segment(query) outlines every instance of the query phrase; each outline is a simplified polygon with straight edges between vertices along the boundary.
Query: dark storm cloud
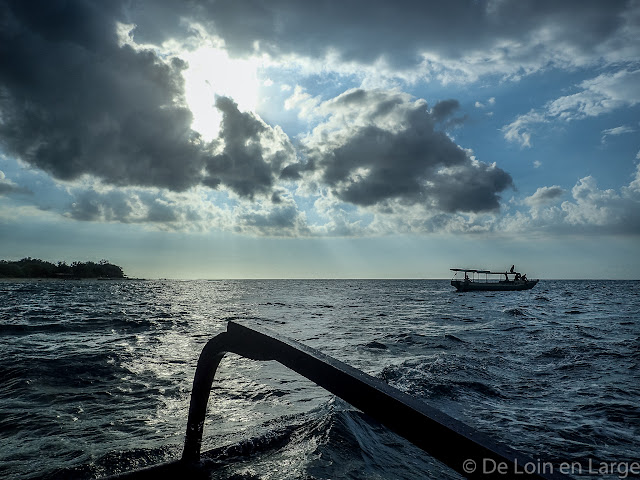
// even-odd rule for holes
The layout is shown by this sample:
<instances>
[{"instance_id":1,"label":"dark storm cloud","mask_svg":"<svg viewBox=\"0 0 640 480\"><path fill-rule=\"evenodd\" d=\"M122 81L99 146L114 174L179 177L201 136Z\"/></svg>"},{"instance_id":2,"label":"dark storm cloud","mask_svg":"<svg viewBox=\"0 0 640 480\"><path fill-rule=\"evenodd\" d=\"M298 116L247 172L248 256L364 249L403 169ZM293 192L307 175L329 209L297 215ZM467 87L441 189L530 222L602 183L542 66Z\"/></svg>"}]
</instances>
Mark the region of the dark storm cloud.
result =
<instances>
[{"instance_id":1,"label":"dark storm cloud","mask_svg":"<svg viewBox=\"0 0 640 480\"><path fill-rule=\"evenodd\" d=\"M465 161L451 172L437 174L430 179L434 185L425 187L428 196L437 199L436 204L440 210L450 213L457 212L479 212L499 209L499 193L513 186L512 178L508 173L497 167L480 162Z\"/></svg>"},{"instance_id":2,"label":"dark storm cloud","mask_svg":"<svg viewBox=\"0 0 640 480\"><path fill-rule=\"evenodd\" d=\"M295 161L296 154L288 138L281 130L270 127L252 113L239 111L236 103L228 97L218 97L215 105L223 113L219 143L219 153L208 158L206 164L207 176L202 183L214 189L222 183L242 197L252 198L257 194L269 194L274 186L276 175L283 168Z\"/></svg>"},{"instance_id":3,"label":"dark storm cloud","mask_svg":"<svg viewBox=\"0 0 640 480\"><path fill-rule=\"evenodd\" d=\"M317 129L308 144L307 153L324 184L328 185L339 199L360 206L384 205L388 200L397 200L407 204L420 204L437 211L452 212L478 212L499 209L499 193L512 185L511 176L499 168L475 161L436 126L455 110L457 102L449 100L434 107L430 113L424 101L410 102L407 96L392 92L355 90L346 93L327 103L325 108L335 111L337 121L352 125L339 131L331 129L331 121ZM344 105L352 105L355 100L358 104L353 117L344 119Z\"/></svg>"},{"instance_id":4,"label":"dark storm cloud","mask_svg":"<svg viewBox=\"0 0 640 480\"><path fill-rule=\"evenodd\" d=\"M315 166L312 159L305 163L293 163L288 165L281 170L279 178L283 180L298 180L302 179L302 174L305 172L315 171Z\"/></svg>"},{"instance_id":5,"label":"dark storm cloud","mask_svg":"<svg viewBox=\"0 0 640 480\"><path fill-rule=\"evenodd\" d=\"M338 2L331 0L318 0L311 3L294 0L273 0L265 3L252 0L213 0L197 4L198 22L209 18L216 32L223 37L228 48L237 53L252 52L257 43L261 50L276 54L295 53L312 57L324 56L329 50L338 52L343 60L370 63L383 56L392 66L410 66L417 63L421 52L428 51L449 59L461 59L471 50L480 51L496 47L506 49L505 40L514 40L519 46L549 40L554 48L561 45L578 55L597 55L599 46L624 34L625 21L637 7L633 2L622 1L576 0L559 2L552 0L479 1L467 0L454 0L438 3L410 0L387 1L357 0ZM525 52L516 48L512 55L546 55L544 48ZM617 49L625 49L624 43L613 45ZM539 30L545 35L536 35Z\"/></svg>"},{"instance_id":6,"label":"dark storm cloud","mask_svg":"<svg viewBox=\"0 0 640 480\"><path fill-rule=\"evenodd\" d=\"M453 98L448 100L440 101L432 108L431 114L436 122L441 122L448 118L449 116L459 108L459 102Z\"/></svg>"},{"instance_id":7,"label":"dark storm cloud","mask_svg":"<svg viewBox=\"0 0 640 480\"><path fill-rule=\"evenodd\" d=\"M460 25L462 31L466 31L473 21L483 16L483 9L478 2L448 2L437 7L438 16L429 3L412 1L386 2L358 1L340 2L321 0L310 4L293 0L279 0L272 2L257 2L253 0L207 2L202 8L230 49L239 52L251 51L257 41L261 49L274 54L296 53L313 57L322 56L330 49L337 50L345 61L354 60L370 63L383 54L393 64L413 64L418 60L417 47L421 44L416 38L423 38L426 44L435 38L441 43L440 35L442 31L441 14L446 18L454 11L456 22L448 25L453 29L449 42L456 43L455 25Z\"/></svg>"},{"instance_id":8,"label":"dark storm cloud","mask_svg":"<svg viewBox=\"0 0 640 480\"><path fill-rule=\"evenodd\" d=\"M183 90L181 71L185 64L177 60L166 64L150 51L136 51L128 45L119 46L115 22L121 19L118 2L46 1L42 2L0 2L2 25L0 32L0 77L2 122L0 126L0 142L7 151L60 179L73 180L84 174L92 174L116 185L154 185L180 191L197 182L202 163L202 151L190 126L192 119L190 111L179 103Z\"/></svg>"},{"instance_id":9,"label":"dark storm cloud","mask_svg":"<svg viewBox=\"0 0 640 480\"><path fill-rule=\"evenodd\" d=\"M153 186L178 191L203 183L211 187L226 187L245 197L252 198L257 194L270 194L275 177L296 155L281 130L271 128L253 115L240 112L230 99L218 99L217 104L224 117L221 135L213 144L207 144L191 128L193 117L184 102L184 83L182 71L187 65L178 58L162 59L154 51L139 49L123 43L117 32L118 22L125 22L146 4L142 2L107 2L82 0L30 2L8 2L0 0L0 144L5 151L63 180L74 180L85 174L93 175L108 184L123 186ZM169 4L153 4L148 9L158 18L157 10L164 5L169 12Z\"/></svg>"},{"instance_id":10,"label":"dark storm cloud","mask_svg":"<svg viewBox=\"0 0 640 480\"><path fill-rule=\"evenodd\" d=\"M267 130L267 126L250 113L243 113L238 110L237 106L230 98L221 97L216 100L216 107L221 111L223 115L221 136L225 139L223 149L221 153L210 158L207 163L208 176L203 183L215 189L220 183L226 184L240 196L251 197L257 193L267 193L272 188L273 178L270 165L264 160L260 138L261 134Z\"/></svg>"}]
</instances>

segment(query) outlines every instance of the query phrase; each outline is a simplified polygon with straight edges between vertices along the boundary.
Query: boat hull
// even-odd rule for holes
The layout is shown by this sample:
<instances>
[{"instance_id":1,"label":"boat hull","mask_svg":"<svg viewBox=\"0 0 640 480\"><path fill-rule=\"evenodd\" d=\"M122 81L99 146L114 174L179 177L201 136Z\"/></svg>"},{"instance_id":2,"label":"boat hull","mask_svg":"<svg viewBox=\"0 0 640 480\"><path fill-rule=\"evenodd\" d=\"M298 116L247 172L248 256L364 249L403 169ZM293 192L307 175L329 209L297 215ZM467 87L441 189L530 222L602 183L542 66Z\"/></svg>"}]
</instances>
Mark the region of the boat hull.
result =
<instances>
[{"instance_id":1,"label":"boat hull","mask_svg":"<svg viewBox=\"0 0 640 480\"><path fill-rule=\"evenodd\" d=\"M505 282L506 281L494 282L484 282L460 280L451 280L451 285L455 287L459 292L474 291L518 291L532 289L538 282L538 280L528 280L524 281L520 280Z\"/></svg>"}]
</instances>

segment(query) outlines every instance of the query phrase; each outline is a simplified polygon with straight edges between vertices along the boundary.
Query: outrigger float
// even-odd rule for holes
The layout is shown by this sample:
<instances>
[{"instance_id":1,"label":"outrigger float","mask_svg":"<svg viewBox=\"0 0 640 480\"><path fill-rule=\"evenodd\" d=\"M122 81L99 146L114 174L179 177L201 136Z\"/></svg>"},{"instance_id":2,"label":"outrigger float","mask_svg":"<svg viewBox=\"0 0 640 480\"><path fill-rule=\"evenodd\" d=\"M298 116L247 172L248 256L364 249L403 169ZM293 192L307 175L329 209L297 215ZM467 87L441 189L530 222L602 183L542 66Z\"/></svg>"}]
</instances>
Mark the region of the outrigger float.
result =
<instances>
[{"instance_id":1,"label":"outrigger float","mask_svg":"<svg viewBox=\"0 0 640 480\"><path fill-rule=\"evenodd\" d=\"M454 277L451 281L451 285L455 287L459 292L474 291L516 291L532 289L538 283L539 279L531 280L527 279L525 274L523 275L515 271L513 265L510 271L500 272L494 272L487 270L452 268L449 270L455 272ZM504 276L504 279L490 279L488 275L493 275ZM456 278L460 272L464 273L464 279ZM511 274L514 278L509 278Z\"/></svg>"}]
</instances>

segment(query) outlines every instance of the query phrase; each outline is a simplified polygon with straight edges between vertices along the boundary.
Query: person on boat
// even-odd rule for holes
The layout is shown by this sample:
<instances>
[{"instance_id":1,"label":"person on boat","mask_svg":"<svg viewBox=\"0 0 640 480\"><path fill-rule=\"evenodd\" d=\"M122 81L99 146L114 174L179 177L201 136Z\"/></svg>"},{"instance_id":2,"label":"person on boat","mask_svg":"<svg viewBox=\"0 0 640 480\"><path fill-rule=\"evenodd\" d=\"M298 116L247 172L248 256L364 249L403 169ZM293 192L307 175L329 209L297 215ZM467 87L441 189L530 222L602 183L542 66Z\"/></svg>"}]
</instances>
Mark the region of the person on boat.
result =
<instances>
[{"instance_id":1,"label":"person on boat","mask_svg":"<svg viewBox=\"0 0 640 480\"><path fill-rule=\"evenodd\" d=\"M525 273L522 277L522 280L526 282L527 280L526 274Z\"/></svg>"},{"instance_id":2,"label":"person on boat","mask_svg":"<svg viewBox=\"0 0 640 480\"><path fill-rule=\"evenodd\" d=\"M521 278L521 274L516 272L515 275L515 279L513 280L519 280Z\"/></svg>"},{"instance_id":3,"label":"person on boat","mask_svg":"<svg viewBox=\"0 0 640 480\"><path fill-rule=\"evenodd\" d=\"M512 265L510 271L510 273L514 273L515 267L515 265Z\"/></svg>"},{"instance_id":4,"label":"person on boat","mask_svg":"<svg viewBox=\"0 0 640 480\"><path fill-rule=\"evenodd\" d=\"M508 272L505 271L505 281L507 282L509 281Z\"/></svg>"},{"instance_id":5,"label":"person on boat","mask_svg":"<svg viewBox=\"0 0 640 480\"><path fill-rule=\"evenodd\" d=\"M465 281L468 282L469 280L468 274L466 272L465 274Z\"/></svg>"}]
</instances>

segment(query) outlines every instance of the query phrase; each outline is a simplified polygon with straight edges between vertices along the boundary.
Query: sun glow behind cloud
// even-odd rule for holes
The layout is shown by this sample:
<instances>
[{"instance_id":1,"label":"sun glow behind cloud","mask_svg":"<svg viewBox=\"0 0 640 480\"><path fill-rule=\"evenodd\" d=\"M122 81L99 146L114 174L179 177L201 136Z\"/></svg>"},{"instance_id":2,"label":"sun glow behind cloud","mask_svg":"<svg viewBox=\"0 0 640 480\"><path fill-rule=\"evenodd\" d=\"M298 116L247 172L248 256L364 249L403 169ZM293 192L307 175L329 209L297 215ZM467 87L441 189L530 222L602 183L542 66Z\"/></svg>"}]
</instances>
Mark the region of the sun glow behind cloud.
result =
<instances>
[{"instance_id":1,"label":"sun glow behind cloud","mask_svg":"<svg viewBox=\"0 0 640 480\"><path fill-rule=\"evenodd\" d=\"M192 128L200 133L207 142L218 136L222 114L214 105L216 95L231 97L238 105L240 111L255 111L258 103L259 80L257 75L259 64L256 60L248 59L231 59L224 50L207 46L181 56L189 63L188 69L184 71L186 101L194 117Z\"/></svg>"}]
</instances>

